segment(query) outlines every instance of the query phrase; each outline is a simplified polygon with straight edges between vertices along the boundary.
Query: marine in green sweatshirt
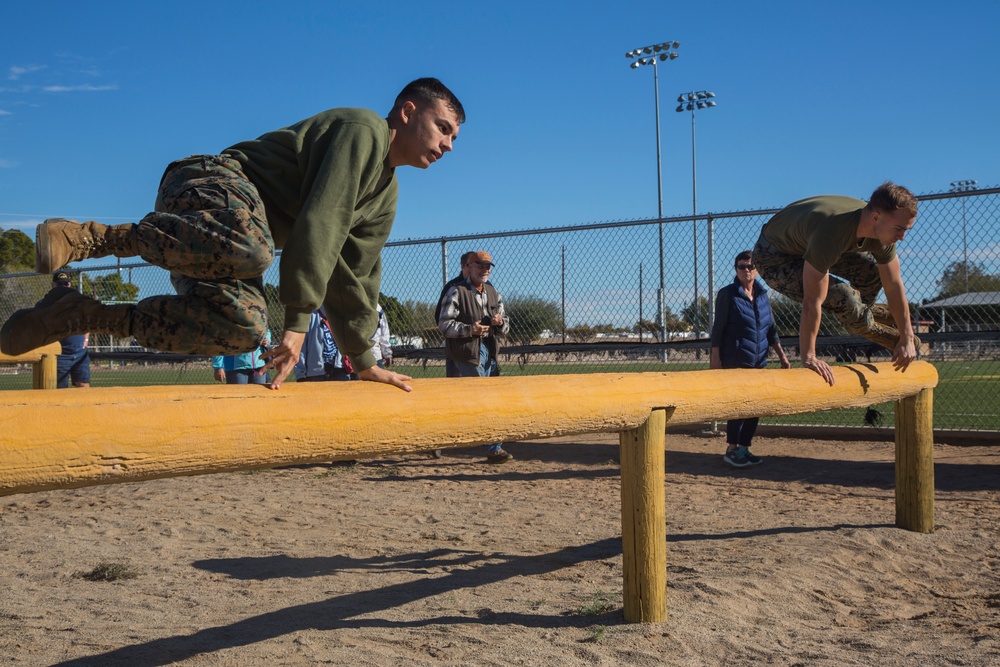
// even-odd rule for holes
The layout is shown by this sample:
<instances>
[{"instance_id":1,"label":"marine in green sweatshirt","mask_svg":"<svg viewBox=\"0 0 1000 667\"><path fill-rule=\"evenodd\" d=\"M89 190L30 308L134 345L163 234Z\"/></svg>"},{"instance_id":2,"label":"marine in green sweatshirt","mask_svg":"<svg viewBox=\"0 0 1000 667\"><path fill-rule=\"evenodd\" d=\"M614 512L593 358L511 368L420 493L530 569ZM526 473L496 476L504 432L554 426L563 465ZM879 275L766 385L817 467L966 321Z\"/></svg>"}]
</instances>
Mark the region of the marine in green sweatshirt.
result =
<instances>
[{"instance_id":1,"label":"marine in green sweatshirt","mask_svg":"<svg viewBox=\"0 0 1000 667\"><path fill-rule=\"evenodd\" d=\"M103 256L139 257L170 272L176 295L152 295L135 304L106 305L82 295L58 292L32 309L19 310L0 327L0 349L31 349L71 335L70 328L132 337L143 347L183 353L222 355L248 352L263 345L269 322L262 276L281 248L279 298L285 309L284 331L278 343L260 355L275 372L270 388L278 389L297 363L312 312L323 305L339 348L349 356L361 379L382 382L408 390L407 377L378 367L370 350L378 323L377 306L381 275L381 250L390 233L397 202L396 166L426 168L450 151L466 115L459 100L437 79L422 77L403 87L385 119L371 111L349 108L332 109L250 141L239 143L218 155L195 155L170 164L161 179L155 210L136 224L108 225L60 219L47 220L36 229L36 268Z\"/></svg>"}]
</instances>

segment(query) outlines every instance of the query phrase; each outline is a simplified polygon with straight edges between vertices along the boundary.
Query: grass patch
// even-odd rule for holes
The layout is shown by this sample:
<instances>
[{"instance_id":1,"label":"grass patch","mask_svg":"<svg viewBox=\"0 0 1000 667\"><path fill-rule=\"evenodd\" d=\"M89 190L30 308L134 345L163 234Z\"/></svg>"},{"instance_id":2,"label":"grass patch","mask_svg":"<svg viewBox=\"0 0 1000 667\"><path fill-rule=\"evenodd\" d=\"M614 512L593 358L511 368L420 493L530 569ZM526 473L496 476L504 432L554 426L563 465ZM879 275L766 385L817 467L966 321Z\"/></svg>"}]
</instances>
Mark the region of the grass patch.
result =
<instances>
[{"instance_id":1,"label":"grass patch","mask_svg":"<svg viewBox=\"0 0 1000 667\"><path fill-rule=\"evenodd\" d=\"M321 478L336 476L351 472L357 469L359 465L357 461L350 460L352 461L340 461L332 463L327 469L321 472L317 473L316 477Z\"/></svg>"},{"instance_id":2,"label":"grass patch","mask_svg":"<svg viewBox=\"0 0 1000 667\"><path fill-rule=\"evenodd\" d=\"M614 610L618 607L617 596L611 593L599 592L593 595L588 603L577 609L576 614L584 616L594 616L604 614Z\"/></svg>"},{"instance_id":3,"label":"grass patch","mask_svg":"<svg viewBox=\"0 0 1000 667\"><path fill-rule=\"evenodd\" d=\"M401 476L402 468L396 465L384 465L380 466L376 466L368 472L373 476L378 477L392 477Z\"/></svg>"},{"instance_id":4,"label":"grass patch","mask_svg":"<svg viewBox=\"0 0 1000 667\"><path fill-rule=\"evenodd\" d=\"M128 564L122 563L101 562L89 572L78 572L75 576L90 581L102 581L109 582L133 579L138 577L140 573L138 569Z\"/></svg>"}]
</instances>

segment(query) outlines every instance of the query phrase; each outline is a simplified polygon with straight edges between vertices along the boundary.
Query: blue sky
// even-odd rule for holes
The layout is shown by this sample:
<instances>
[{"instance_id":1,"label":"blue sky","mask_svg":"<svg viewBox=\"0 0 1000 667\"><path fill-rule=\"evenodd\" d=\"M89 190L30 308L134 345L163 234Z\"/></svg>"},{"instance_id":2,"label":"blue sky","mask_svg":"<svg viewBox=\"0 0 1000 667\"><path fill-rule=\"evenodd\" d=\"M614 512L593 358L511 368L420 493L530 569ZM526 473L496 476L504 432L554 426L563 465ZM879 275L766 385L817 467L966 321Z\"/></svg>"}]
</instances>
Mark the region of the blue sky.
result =
<instances>
[{"instance_id":1,"label":"blue sky","mask_svg":"<svg viewBox=\"0 0 1000 667\"><path fill-rule=\"evenodd\" d=\"M398 3L294 2L49 2L42 0L5 6L0 44L0 227L29 229L46 216L89 218L109 222L138 219L151 209L159 177L169 161L193 153L214 153L332 106L360 106L386 112L399 88L418 76L438 76L457 93L469 114L453 153L426 171L400 169L400 202L393 240L655 217L657 211L653 68L629 69L625 51L664 40L680 41L679 58L659 66L665 216L691 213L691 115L674 111L678 93L706 89L716 93L718 105L697 117L699 212L776 207L805 196L833 193L864 197L882 180L891 178L919 193L942 192L955 179L977 179L980 185L1000 185L1000 56L995 44L1000 2L857 1L633 3L612 2Z\"/></svg>"}]
</instances>

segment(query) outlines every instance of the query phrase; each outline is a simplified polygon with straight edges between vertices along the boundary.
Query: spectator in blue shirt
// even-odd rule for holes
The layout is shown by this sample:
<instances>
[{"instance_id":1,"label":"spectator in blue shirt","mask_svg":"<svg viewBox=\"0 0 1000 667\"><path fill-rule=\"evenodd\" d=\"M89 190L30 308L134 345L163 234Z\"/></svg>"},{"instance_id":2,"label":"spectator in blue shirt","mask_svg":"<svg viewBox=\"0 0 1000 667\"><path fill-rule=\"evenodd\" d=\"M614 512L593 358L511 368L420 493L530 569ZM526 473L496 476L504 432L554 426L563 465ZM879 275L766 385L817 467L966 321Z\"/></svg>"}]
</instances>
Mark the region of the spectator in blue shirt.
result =
<instances>
[{"instance_id":1,"label":"spectator in blue shirt","mask_svg":"<svg viewBox=\"0 0 1000 667\"><path fill-rule=\"evenodd\" d=\"M212 365L214 372L214 377L217 382L224 382L228 384L249 384L266 385L268 381L267 374L259 374L260 369L266 365L266 360L262 360L260 356L263 350L258 349L250 352L231 355L220 355L212 357ZM270 343L270 331L265 334L266 345Z\"/></svg>"},{"instance_id":2,"label":"spectator in blue shirt","mask_svg":"<svg viewBox=\"0 0 1000 667\"><path fill-rule=\"evenodd\" d=\"M293 370L296 381L345 381L359 379L351 367L349 359L340 352L333 337L324 309L322 307L311 314L309 326L300 351L299 362L294 366Z\"/></svg>"}]
</instances>

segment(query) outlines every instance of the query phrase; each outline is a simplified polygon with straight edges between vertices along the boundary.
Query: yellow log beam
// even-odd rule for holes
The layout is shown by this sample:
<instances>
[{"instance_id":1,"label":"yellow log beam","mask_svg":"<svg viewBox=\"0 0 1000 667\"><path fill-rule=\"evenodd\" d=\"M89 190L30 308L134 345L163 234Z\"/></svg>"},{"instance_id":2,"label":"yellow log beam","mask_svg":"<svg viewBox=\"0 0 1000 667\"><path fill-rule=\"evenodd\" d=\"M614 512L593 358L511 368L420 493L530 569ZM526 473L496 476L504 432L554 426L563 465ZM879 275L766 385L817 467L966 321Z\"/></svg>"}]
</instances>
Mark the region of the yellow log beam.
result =
<instances>
[{"instance_id":1,"label":"yellow log beam","mask_svg":"<svg viewBox=\"0 0 1000 667\"><path fill-rule=\"evenodd\" d=\"M634 429L645 423L654 408L671 409L670 424L689 424L719 419L792 414L827 409L864 406L911 396L938 383L936 369L926 362L915 362L902 374L886 363L834 367L836 383L832 388L810 370L727 370L686 372L430 379L413 381L413 393L370 382L285 384L278 393L256 386L216 385L107 388L60 392L0 392L0 495L67 487L345 459L364 458L494 442Z\"/></svg>"},{"instance_id":2,"label":"yellow log beam","mask_svg":"<svg viewBox=\"0 0 1000 667\"><path fill-rule=\"evenodd\" d=\"M7 365L25 363L35 363L39 361L46 355L57 355L62 353L61 343L56 342L30 351L20 355L7 355L0 352L0 365Z\"/></svg>"},{"instance_id":3,"label":"yellow log beam","mask_svg":"<svg viewBox=\"0 0 1000 667\"><path fill-rule=\"evenodd\" d=\"M0 352L0 365L9 365L27 363L32 363L33 379L32 385L34 389L55 389L57 385L57 357L62 351L61 344L57 342L30 351L21 355L7 355Z\"/></svg>"}]
</instances>

